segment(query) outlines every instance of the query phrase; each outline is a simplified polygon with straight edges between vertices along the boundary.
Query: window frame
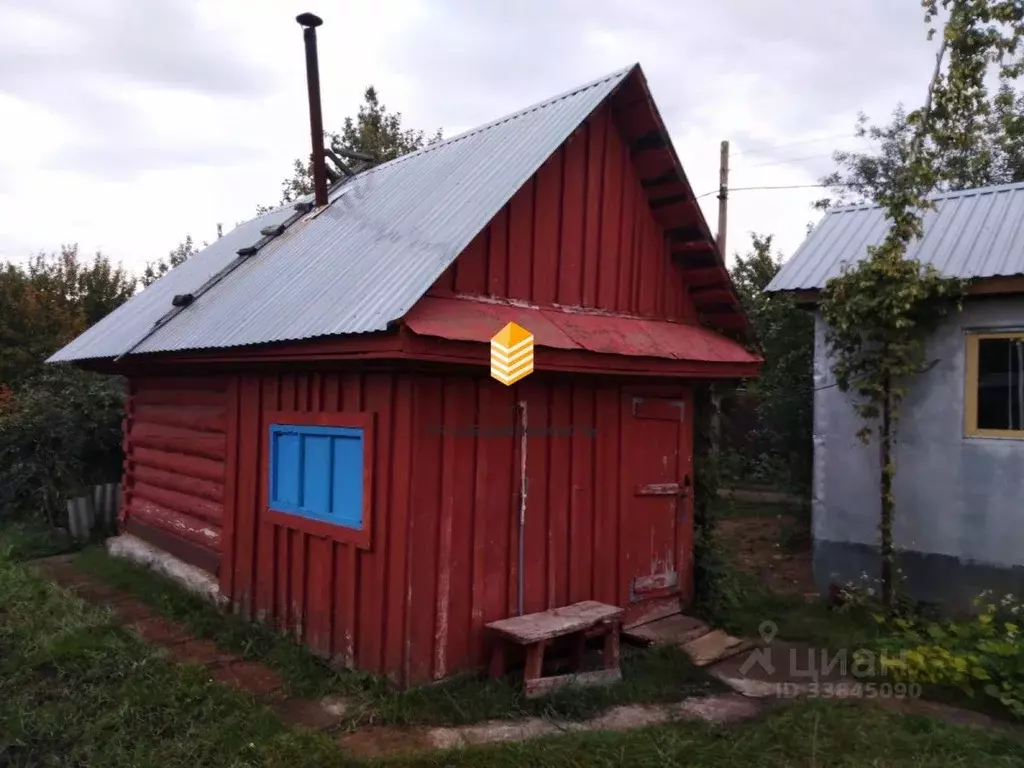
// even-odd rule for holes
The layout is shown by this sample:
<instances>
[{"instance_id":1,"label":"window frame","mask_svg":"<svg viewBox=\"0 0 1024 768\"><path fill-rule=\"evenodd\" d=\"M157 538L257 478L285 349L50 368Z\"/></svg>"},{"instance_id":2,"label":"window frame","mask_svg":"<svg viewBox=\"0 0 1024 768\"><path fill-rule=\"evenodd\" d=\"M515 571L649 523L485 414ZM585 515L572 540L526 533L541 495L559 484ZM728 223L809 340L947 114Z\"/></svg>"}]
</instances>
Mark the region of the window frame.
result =
<instances>
[{"instance_id":1,"label":"window frame","mask_svg":"<svg viewBox=\"0 0 1024 768\"><path fill-rule=\"evenodd\" d=\"M1024 439L1024 430L982 429L977 427L978 407L979 360L979 341L990 340L1008 339L1024 341L1024 330L1005 330L1003 331L970 331L966 333L965 348L964 429L965 437L976 438Z\"/></svg>"},{"instance_id":2,"label":"window frame","mask_svg":"<svg viewBox=\"0 0 1024 768\"><path fill-rule=\"evenodd\" d=\"M359 412L315 413L291 411L271 411L265 413L262 440L263 444L261 506L267 522L318 537L349 544L361 549L369 549L372 538L373 516L373 467L375 454L374 443L374 414ZM271 506L271 466L272 434L274 427L293 427L299 430L318 428L362 430L362 510L361 529L354 528Z\"/></svg>"}]
</instances>

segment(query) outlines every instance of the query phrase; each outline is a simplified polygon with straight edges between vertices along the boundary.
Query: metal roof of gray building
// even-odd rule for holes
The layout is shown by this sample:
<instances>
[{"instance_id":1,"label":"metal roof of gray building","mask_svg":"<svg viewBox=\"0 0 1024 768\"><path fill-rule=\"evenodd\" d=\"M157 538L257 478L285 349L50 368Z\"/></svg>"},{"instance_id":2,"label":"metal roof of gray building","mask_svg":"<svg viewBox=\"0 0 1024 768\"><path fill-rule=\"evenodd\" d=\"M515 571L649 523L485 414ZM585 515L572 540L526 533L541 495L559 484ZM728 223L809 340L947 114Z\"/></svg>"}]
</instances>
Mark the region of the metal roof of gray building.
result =
<instances>
[{"instance_id":1,"label":"metal roof of gray building","mask_svg":"<svg viewBox=\"0 0 1024 768\"><path fill-rule=\"evenodd\" d=\"M407 312L503 206L573 132L639 65L634 65L496 121L363 172L330 192L330 205L298 217L291 206L272 211L239 226L166 274L52 356L49 363L116 357L124 354L219 348L384 330ZM203 291L191 304L167 319L173 296ZM260 230L294 220L280 236L262 239ZM262 241L257 254L241 259L236 251ZM222 279L204 289L204 284L219 273Z\"/></svg>"},{"instance_id":2,"label":"metal roof of gray building","mask_svg":"<svg viewBox=\"0 0 1024 768\"><path fill-rule=\"evenodd\" d=\"M950 277L981 278L1024 274L1024 182L965 190L935 195L936 208L925 212L923 224L924 237L908 246L907 256L930 264ZM881 243L887 231L887 223L882 209L877 206L852 206L830 210L769 284L767 291L822 289L829 279L839 275L843 264L852 264L867 255L867 248Z\"/></svg>"}]
</instances>

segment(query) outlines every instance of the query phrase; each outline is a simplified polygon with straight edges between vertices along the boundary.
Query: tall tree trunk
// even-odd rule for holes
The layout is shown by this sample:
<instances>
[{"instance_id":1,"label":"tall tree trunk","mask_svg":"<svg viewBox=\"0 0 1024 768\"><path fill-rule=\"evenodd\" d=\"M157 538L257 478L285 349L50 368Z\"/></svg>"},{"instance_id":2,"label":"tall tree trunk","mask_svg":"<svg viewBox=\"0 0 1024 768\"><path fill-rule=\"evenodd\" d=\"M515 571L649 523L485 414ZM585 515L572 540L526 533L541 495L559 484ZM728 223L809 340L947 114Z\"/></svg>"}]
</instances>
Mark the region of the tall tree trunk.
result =
<instances>
[{"instance_id":1,"label":"tall tree trunk","mask_svg":"<svg viewBox=\"0 0 1024 768\"><path fill-rule=\"evenodd\" d=\"M892 444L893 440L892 417L891 380L887 378L884 385L881 417L882 421L880 433L880 465L881 513L880 526L881 588L883 605L892 606L894 596L893 583L893 542L892 529L894 510L894 500L892 492L893 479L895 472L892 457Z\"/></svg>"}]
</instances>

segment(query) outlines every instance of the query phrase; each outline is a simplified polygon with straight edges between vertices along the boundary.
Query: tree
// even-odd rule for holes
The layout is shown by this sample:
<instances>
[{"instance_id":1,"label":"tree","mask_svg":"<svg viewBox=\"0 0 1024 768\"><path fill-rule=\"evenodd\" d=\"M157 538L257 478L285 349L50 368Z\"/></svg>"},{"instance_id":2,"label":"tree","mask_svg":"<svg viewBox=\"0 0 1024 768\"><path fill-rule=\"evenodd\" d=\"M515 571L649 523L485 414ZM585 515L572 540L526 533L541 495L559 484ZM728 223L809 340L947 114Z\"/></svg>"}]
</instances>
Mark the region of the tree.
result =
<instances>
[{"instance_id":1,"label":"tree","mask_svg":"<svg viewBox=\"0 0 1024 768\"><path fill-rule=\"evenodd\" d=\"M827 342L838 387L854 394L854 408L865 424L858 434L866 443L875 431L879 440L880 540L882 599L890 607L894 602L892 528L895 506L892 490L895 473L893 450L901 405L913 377L925 367L926 340L944 317L959 306L963 283L905 255L909 243L922 236L923 212L933 205L927 196L949 180L950 169L957 169L964 181L992 166L991 154L984 149L985 124L993 106L985 84L990 63L996 64L1003 92L1024 70L1017 48L1024 32L1024 2L1020 0L922 0L929 26L940 11L948 13L934 71L923 106L905 117L911 132L905 158L896 163L874 193L874 200L884 208L890 227L880 246L869 248L866 257L826 283L820 306L827 328ZM943 59L948 52L948 63L943 71Z\"/></svg>"},{"instance_id":2,"label":"tree","mask_svg":"<svg viewBox=\"0 0 1024 768\"><path fill-rule=\"evenodd\" d=\"M353 152L371 156L375 164L385 162L417 150L430 143L434 143L443 139L440 128L428 139L423 131L404 127L401 112L389 112L381 101L375 88L371 84L364 92L364 102L359 108L356 118L346 117L340 132L325 132L325 145L341 157L343 152ZM281 204L287 204L313 192L311 160L296 159L293 164L293 175L282 182ZM262 213L270 209L261 205L257 211Z\"/></svg>"},{"instance_id":3,"label":"tree","mask_svg":"<svg viewBox=\"0 0 1024 768\"><path fill-rule=\"evenodd\" d=\"M1024 94L1019 93L1008 83L1002 83L995 96L987 98L974 117L978 125L961 127L959 137L971 136L967 143L929 134L923 138L925 150L935 157L935 191L949 191L989 185L1024 181ZM821 183L830 189L831 196L817 201L814 207L823 210L835 205L858 204L875 201L880 193L892 187L896 176L910 160L910 148L915 136L915 127L902 104L893 111L889 124L881 126L872 124L864 113L859 115L855 131L857 137L869 140L876 147L868 152L838 151L832 156L840 169L822 178Z\"/></svg>"},{"instance_id":4,"label":"tree","mask_svg":"<svg viewBox=\"0 0 1024 768\"><path fill-rule=\"evenodd\" d=\"M0 267L0 383L13 385L33 375L44 359L128 299L134 293L136 280L119 265L114 266L106 255L97 252L89 263L81 259L77 245L62 246L60 253L38 253L24 265L7 263Z\"/></svg>"},{"instance_id":5,"label":"tree","mask_svg":"<svg viewBox=\"0 0 1024 768\"><path fill-rule=\"evenodd\" d=\"M39 253L22 263L0 264L0 519L16 514L45 515L52 525L66 495L80 492L83 487L116 478L120 461L123 383L114 378L80 371L66 365L42 365L47 357L130 298L136 289L136 278L98 251L91 260L82 258L76 245L69 245L54 253Z\"/></svg>"},{"instance_id":6,"label":"tree","mask_svg":"<svg viewBox=\"0 0 1024 768\"><path fill-rule=\"evenodd\" d=\"M812 452L813 320L811 314L797 307L791 297L777 293L767 293L765 289L781 268L782 256L772 254L772 237L753 233L751 251L745 255L737 254L730 272L741 302L759 341L765 362L760 377L746 385L746 392L755 398L758 429L755 441L765 452L780 459L790 468L792 478L802 484L809 481Z\"/></svg>"},{"instance_id":7,"label":"tree","mask_svg":"<svg viewBox=\"0 0 1024 768\"><path fill-rule=\"evenodd\" d=\"M152 262L148 262L139 281L145 289L172 269L198 253L200 249L196 247L190 233L178 246L170 251L168 257ZM218 225L218 236L220 236L220 225Z\"/></svg>"}]
</instances>

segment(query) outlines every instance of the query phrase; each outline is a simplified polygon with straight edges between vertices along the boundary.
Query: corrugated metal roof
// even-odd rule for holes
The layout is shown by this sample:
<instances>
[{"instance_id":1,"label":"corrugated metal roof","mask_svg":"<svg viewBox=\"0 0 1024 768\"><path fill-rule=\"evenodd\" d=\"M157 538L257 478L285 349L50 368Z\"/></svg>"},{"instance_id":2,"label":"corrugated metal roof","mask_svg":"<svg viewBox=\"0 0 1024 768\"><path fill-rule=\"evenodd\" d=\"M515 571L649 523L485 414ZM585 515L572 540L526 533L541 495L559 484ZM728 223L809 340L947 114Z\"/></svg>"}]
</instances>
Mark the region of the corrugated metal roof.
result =
<instances>
[{"instance_id":1,"label":"corrugated metal roof","mask_svg":"<svg viewBox=\"0 0 1024 768\"><path fill-rule=\"evenodd\" d=\"M700 362L756 364L761 360L737 342L700 326L599 313L499 302L428 296L419 301L405 319L407 326L416 334L460 341L489 342L495 330L512 321L531 331L537 346L571 350L582 350L604 354L660 358Z\"/></svg>"},{"instance_id":2,"label":"corrugated metal roof","mask_svg":"<svg viewBox=\"0 0 1024 768\"><path fill-rule=\"evenodd\" d=\"M330 206L302 217L181 312L139 344L139 339L170 309L173 295L196 292L208 278L235 261L237 248L256 244L262 228L286 221L295 212L288 206L242 225L166 275L51 357L51 362L117 357L136 344L135 353L227 347L304 339L326 335L380 331L405 314L498 211L568 137L638 66L634 65L499 120L366 171L331 192Z\"/></svg>"},{"instance_id":3,"label":"corrugated metal roof","mask_svg":"<svg viewBox=\"0 0 1024 768\"><path fill-rule=\"evenodd\" d=\"M934 266L950 277L973 278L1004 276L1024 274L1024 183L973 189L935 195L936 208L925 213L923 225L924 237L910 245L907 255ZM842 265L854 263L866 255L868 247L880 244L887 231L883 210L877 206L852 206L829 211L800 247L784 265L768 287L768 291L821 289L829 279L840 274Z\"/></svg>"}]
</instances>

